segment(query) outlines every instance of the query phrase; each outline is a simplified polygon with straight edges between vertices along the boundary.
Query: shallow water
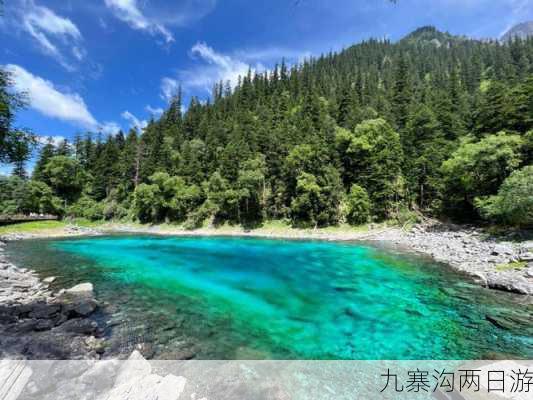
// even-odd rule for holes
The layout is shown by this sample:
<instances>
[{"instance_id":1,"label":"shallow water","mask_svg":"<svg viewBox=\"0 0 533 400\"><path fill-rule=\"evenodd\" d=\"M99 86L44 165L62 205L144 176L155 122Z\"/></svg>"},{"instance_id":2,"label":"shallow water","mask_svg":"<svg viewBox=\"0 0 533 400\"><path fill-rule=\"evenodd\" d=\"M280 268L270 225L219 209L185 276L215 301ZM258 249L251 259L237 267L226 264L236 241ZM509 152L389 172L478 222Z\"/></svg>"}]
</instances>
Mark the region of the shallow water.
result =
<instances>
[{"instance_id":1,"label":"shallow water","mask_svg":"<svg viewBox=\"0 0 533 400\"><path fill-rule=\"evenodd\" d=\"M62 240L38 240L14 242L9 245L8 254L14 262L35 269L42 277L57 276L55 286L59 288L87 281L94 283L97 298L107 303L105 318L113 323L107 334L113 337L118 349L132 331L153 344L154 358L248 359L485 359L496 353L519 358L533 358L533 306L520 303L521 297L477 287L447 268L424 259L362 244L309 241L295 241L246 238L119 236L103 237ZM487 321L487 315L502 321L506 330Z\"/></svg>"}]
</instances>

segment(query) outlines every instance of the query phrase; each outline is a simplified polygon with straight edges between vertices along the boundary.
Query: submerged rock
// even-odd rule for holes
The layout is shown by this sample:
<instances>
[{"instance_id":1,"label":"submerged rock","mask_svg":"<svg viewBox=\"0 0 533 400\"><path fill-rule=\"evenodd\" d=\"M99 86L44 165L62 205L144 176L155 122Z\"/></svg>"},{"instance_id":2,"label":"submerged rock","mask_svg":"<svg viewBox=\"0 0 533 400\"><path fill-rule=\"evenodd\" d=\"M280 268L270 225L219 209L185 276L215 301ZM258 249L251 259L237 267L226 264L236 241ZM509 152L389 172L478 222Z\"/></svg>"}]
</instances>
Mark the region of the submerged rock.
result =
<instances>
[{"instance_id":1,"label":"submerged rock","mask_svg":"<svg viewBox=\"0 0 533 400\"><path fill-rule=\"evenodd\" d=\"M95 321L90 320L81 318L76 318L67 321L58 327L63 331L68 332L81 334L88 335L93 335L97 331L98 325Z\"/></svg>"},{"instance_id":2,"label":"submerged rock","mask_svg":"<svg viewBox=\"0 0 533 400\"><path fill-rule=\"evenodd\" d=\"M487 279L488 287L493 289L502 290L514 293L526 295L533 295L533 284L529 280L529 279L522 276L518 276L510 271L506 273L493 273L489 274Z\"/></svg>"},{"instance_id":3,"label":"submerged rock","mask_svg":"<svg viewBox=\"0 0 533 400\"><path fill-rule=\"evenodd\" d=\"M97 302L91 297L76 297L60 296L59 300L61 304L62 313L70 318L75 317L88 317L96 310L97 306Z\"/></svg>"},{"instance_id":4,"label":"submerged rock","mask_svg":"<svg viewBox=\"0 0 533 400\"><path fill-rule=\"evenodd\" d=\"M495 326L501 329L508 330L510 329L508 325L506 324L500 319L496 317L488 315L485 316L485 317L487 321L488 321Z\"/></svg>"}]
</instances>

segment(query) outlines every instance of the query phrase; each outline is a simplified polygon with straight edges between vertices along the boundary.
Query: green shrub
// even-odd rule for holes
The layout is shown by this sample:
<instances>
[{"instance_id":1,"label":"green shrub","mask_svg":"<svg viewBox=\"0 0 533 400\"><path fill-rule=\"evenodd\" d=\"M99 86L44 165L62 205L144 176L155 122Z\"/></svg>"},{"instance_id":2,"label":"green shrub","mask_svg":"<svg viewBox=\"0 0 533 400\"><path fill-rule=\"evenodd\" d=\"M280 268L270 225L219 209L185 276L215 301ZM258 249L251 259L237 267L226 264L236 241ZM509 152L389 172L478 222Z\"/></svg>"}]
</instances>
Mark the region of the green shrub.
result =
<instances>
[{"instance_id":1,"label":"green shrub","mask_svg":"<svg viewBox=\"0 0 533 400\"><path fill-rule=\"evenodd\" d=\"M143 223L158 220L158 212L160 208L159 192L159 187L155 185L140 184L135 190L134 195L133 207L135 216Z\"/></svg>"},{"instance_id":2,"label":"green shrub","mask_svg":"<svg viewBox=\"0 0 533 400\"><path fill-rule=\"evenodd\" d=\"M103 218L106 220L121 219L127 216L128 211L123 205L119 203L115 200L106 200L103 207Z\"/></svg>"},{"instance_id":3,"label":"green shrub","mask_svg":"<svg viewBox=\"0 0 533 400\"><path fill-rule=\"evenodd\" d=\"M407 227L412 226L420 222L420 215L415 212L404 206L401 206L393 216L394 221L399 225L403 227Z\"/></svg>"},{"instance_id":4,"label":"green shrub","mask_svg":"<svg viewBox=\"0 0 533 400\"><path fill-rule=\"evenodd\" d=\"M527 166L514 172L504 181L499 190L497 195L488 197L476 198L475 205L484 219L514 225L530 226L533 225L533 166Z\"/></svg>"},{"instance_id":5,"label":"green shrub","mask_svg":"<svg viewBox=\"0 0 533 400\"><path fill-rule=\"evenodd\" d=\"M368 222L370 217L371 203L367 191L359 185L354 184L351 188L350 193L347 195L345 203L346 221L352 225L360 225Z\"/></svg>"},{"instance_id":6,"label":"green shrub","mask_svg":"<svg viewBox=\"0 0 533 400\"><path fill-rule=\"evenodd\" d=\"M184 225L185 229L191 230L201 228L207 219L211 218L215 215L217 211L217 207L209 201L206 201L197 209L189 213L186 221Z\"/></svg>"},{"instance_id":7,"label":"green shrub","mask_svg":"<svg viewBox=\"0 0 533 400\"><path fill-rule=\"evenodd\" d=\"M75 203L68 207L67 211L68 217L81 218L85 218L92 221L101 220L104 218L104 204L96 201L87 196L83 196Z\"/></svg>"},{"instance_id":8,"label":"green shrub","mask_svg":"<svg viewBox=\"0 0 533 400\"><path fill-rule=\"evenodd\" d=\"M33 213L52 214L61 217L64 212L63 201L54 195L51 188L43 182L32 180L26 180L16 177L2 178L0 180L0 214L4 215L25 214Z\"/></svg>"},{"instance_id":9,"label":"green shrub","mask_svg":"<svg viewBox=\"0 0 533 400\"><path fill-rule=\"evenodd\" d=\"M443 163L442 168L449 197L447 202L455 202L467 200L471 206L475 198L494 194L503 181L521 164L523 140L520 136L501 132L493 135L488 135L479 141L473 141L473 138L466 138L448 160Z\"/></svg>"}]
</instances>

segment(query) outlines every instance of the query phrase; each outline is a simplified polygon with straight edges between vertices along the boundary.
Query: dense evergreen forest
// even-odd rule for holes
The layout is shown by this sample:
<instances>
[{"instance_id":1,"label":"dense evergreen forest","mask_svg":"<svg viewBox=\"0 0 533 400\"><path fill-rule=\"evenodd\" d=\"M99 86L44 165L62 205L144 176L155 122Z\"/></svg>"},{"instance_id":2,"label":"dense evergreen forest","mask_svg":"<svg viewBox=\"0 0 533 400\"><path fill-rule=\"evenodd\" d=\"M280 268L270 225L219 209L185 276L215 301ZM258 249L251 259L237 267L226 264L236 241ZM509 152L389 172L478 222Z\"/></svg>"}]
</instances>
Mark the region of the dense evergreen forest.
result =
<instances>
[{"instance_id":1,"label":"dense evergreen forest","mask_svg":"<svg viewBox=\"0 0 533 400\"><path fill-rule=\"evenodd\" d=\"M443 33L432 27L421 28L395 44L385 40L372 40L289 67L282 60L277 67L265 73L248 72L234 88L224 81L216 85L208 102L193 98L183 114L181 92L177 93L160 119L151 121L142 133L135 130L107 137L89 132L57 147L50 142L42 146L31 179L25 175L24 163L28 158L21 140L6 141L14 132L11 126L14 103L9 98L9 76L1 75L2 131L3 161L15 162L14 177L0 179L0 213L38 212L95 219L132 219L147 223L180 222L191 228L210 222L227 222L252 226L268 219L286 219L296 226L326 226L346 222L353 224L397 218L415 211L442 218L491 221L505 224L532 225L533 217L533 38L506 42L472 40Z\"/></svg>"}]
</instances>

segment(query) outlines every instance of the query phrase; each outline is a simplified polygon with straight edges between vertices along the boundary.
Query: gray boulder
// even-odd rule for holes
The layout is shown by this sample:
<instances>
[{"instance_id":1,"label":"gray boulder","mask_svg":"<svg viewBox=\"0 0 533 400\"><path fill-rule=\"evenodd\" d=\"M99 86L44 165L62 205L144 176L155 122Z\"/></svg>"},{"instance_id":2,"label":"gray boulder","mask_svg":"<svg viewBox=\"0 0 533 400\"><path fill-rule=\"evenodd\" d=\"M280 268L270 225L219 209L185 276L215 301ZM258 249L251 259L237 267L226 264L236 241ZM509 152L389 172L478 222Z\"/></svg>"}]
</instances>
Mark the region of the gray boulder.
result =
<instances>
[{"instance_id":1,"label":"gray boulder","mask_svg":"<svg viewBox=\"0 0 533 400\"><path fill-rule=\"evenodd\" d=\"M65 290L66 293L71 294L78 295L82 295L93 296L93 291L94 289L92 283L83 283L75 286L69 289Z\"/></svg>"},{"instance_id":2,"label":"gray boulder","mask_svg":"<svg viewBox=\"0 0 533 400\"><path fill-rule=\"evenodd\" d=\"M496 273L490 273L487 278L488 287L493 289L502 290L515 293L527 295L533 295L533 283L527 279L522 276L518 276L514 274Z\"/></svg>"}]
</instances>

